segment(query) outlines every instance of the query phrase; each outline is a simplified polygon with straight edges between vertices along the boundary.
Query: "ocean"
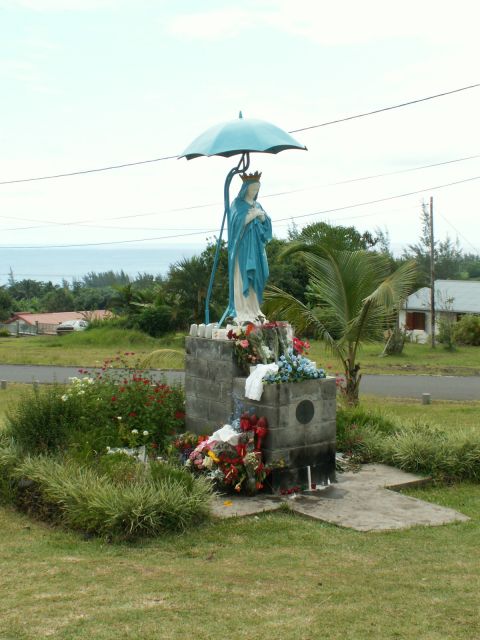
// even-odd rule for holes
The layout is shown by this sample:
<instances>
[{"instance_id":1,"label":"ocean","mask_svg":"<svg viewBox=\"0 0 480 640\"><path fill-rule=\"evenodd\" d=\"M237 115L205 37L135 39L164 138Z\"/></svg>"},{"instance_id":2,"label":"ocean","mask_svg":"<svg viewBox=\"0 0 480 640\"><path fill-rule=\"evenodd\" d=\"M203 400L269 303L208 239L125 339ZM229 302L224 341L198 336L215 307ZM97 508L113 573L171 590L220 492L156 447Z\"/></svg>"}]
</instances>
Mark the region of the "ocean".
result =
<instances>
[{"instance_id":1,"label":"ocean","mask_svg":"<svg viewBox=\"0 0 480 640\"><path fill-rule=\"evenodd\" d=\"M0 285L7 284L11 270L15 280L30 279L60 283L64 279L68 281L79 280L89 272L123 271L133 278L139 273L145 273L165 275L170 265L184 258L188 258L201 253L206 245L169 245L146 248L116 248L86 249L80 248L58 249L0 249Z\"/></svg>"}]
</instances>

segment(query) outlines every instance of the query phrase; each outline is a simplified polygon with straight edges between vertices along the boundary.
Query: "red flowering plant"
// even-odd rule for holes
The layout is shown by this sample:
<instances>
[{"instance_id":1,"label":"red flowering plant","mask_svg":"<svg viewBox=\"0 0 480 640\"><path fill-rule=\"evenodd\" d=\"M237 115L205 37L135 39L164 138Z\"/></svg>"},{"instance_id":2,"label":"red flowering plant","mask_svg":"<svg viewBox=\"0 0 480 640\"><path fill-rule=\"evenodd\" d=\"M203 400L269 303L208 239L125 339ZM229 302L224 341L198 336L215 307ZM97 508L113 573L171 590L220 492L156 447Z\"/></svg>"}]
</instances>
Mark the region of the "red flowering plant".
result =
<instances>
[{"instance_id":1,"label":"red flowering plant","mask_svg":"<svg viewBox=\"0 0 480 640\"><path fill-rule=\"evenodd\" d=\"M80 369L80 373L88 377L79 379L81 384L86 411L83 421L91 423L92 443L96 450L109 446L113 447L122 446L135 447L146 445L152 453L158 450L163 451L171 435L182 431L184 427L184 397L182 387L170 386L164 382L156 380L149 371L142 369L137 361L132 361L133 353L126 353L104 361L100 368L92 370Z\"/></svg>"},{"instance_id":2,"label":"red flowering plant","mask_svg":"<svg viewBox=\"0 0 480 640\"><path fill-rule=\"evenodd\" d=\"M263 488L265 479L270 469L264 464L261 447L264 439L268 432L267 418L254 416L246 412L240 416L238 431L228 424L224 426L207 439L202 440L190 454L186 464L193 472L206 475L214 481L220 490L233 490L238 493L242 492L248 495L253 495Z\"/></svg>"}]
</instances>

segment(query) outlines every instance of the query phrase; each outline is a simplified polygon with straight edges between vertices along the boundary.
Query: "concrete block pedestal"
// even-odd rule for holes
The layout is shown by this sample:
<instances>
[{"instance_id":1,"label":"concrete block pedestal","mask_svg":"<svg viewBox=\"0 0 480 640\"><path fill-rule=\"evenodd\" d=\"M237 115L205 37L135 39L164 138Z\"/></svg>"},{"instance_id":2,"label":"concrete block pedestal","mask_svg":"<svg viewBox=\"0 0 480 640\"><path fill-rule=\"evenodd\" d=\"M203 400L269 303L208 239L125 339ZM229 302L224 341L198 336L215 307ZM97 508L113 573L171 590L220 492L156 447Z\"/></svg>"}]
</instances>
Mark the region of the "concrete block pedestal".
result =
<instances>
[{"instance_id":1,"label":"concrete block pedestal","mask_svg":"<svg viewBox=\"0 0 480 640\"><path fill-rule=\"evenodd\" d=\"M297 486L307 487L307 467L310 466L311 482L320 485L335 481L336 425L336 384L334 378L306 380L301 382L265 385L261 400L257 402L245 398L245 377L236 363L232 341L187 337L186 342L185 390L186 398L186 426L188 430L200 434L208 433L231 421L234 412L241 406L242 411L250 411L267 418L269 431L262 446L266 463L276 463L283 460L285 467L274 470L269 477L270 488L275 492Z\"/></svg>"}]
</instances>

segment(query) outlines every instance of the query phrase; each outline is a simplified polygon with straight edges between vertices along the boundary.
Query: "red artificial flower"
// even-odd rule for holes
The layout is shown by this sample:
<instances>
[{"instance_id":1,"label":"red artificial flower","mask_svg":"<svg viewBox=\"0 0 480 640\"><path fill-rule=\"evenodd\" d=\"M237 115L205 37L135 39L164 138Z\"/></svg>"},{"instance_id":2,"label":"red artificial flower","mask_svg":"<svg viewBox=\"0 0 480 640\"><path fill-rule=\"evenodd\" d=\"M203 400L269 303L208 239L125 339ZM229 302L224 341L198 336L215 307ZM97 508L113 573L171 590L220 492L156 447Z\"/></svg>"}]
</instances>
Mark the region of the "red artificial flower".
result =
<instances>
[{"instance_id":1,"label":"red artificial flower","mask_svg":"<svg viewBox=\"0 0 480 640\"><path fill-rule=\"evenodd\" d=\"M250 431L250 422L249 418L240 418L240 429L243 431Z\"/></svg>"},{"instance_id":2,"label":"red artificial flower","mask_svg":"<svg viewBox=\"0 0 480 640\"><path fill-rule=\"evenodd\" d=\"M255 427L256 426L258 421L258 417L254 414L251 414L249 418L251 427Z\"/></svg>"},{"instance_id":3,"label":"red artificial flower","mask_svg":"<svg viewBox=\"0 0 480 640\"><path fill-rule=\"evenodd\" d=\"M183 420L185 417L185 413L180 411L176 411L178 412L175 412L175 418L179 420Z\"/></svg>"},{"instance_id":4,"label":"red artificial flower","mask_svg":"<svg viewBox=\"0 0 480 640\"><path fill-rule=\"evenodd\" d=\"M245 332L246 336L249 336L252 331L254 330L255 326L253 323L248 323L248 325Z\"/></svg>"},{"instance_id":5,"label":"red artificial flower","mask_svg":"<svg viewBox=\"0 0 480 640\"><path fill-rule=\"evenodd\" d=\"M117 400L116 396L112 396L111 398L111 402L115 402Z\"/></svg>"}]
</instances>

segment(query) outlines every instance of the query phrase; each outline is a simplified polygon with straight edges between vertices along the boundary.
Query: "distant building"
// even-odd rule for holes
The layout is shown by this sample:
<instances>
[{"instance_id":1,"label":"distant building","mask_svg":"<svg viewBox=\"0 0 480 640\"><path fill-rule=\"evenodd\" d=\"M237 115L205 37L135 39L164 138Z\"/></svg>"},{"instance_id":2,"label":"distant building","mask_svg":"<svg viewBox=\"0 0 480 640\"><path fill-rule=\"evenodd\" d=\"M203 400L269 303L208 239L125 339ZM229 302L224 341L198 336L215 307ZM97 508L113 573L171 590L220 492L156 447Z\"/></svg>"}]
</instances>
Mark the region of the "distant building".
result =
<instances>
[{"instance_id":1,"label":"distant building","mask_svg":"<svg viewBox=\"0 0 480 640\"><path fill-rule=\"evenodd\" d=\"M435 309L436 327L441 318L449 318L457 321L464 315L469 314L480 315L480 282L476 281L450 280L435 280ZM424 287L409 296L399 314L400 324L410 331L413 338L419 342L426 342L431 334L432 327L430 307L430 287Z\"/></svg>"},{"instance_id":2,"label":"distant building","mask_svg":"<svg viewBox=\"0 0 480 640\"><path fill-rule=\"evenodd\" d=\"M63 322L70 320L84 319L86 320L103 319L112 315L108 310L95 310L93 311L74 311L43 313L19 312L14 313L4 324L8 325L15 324L15 329L11 332L34 334L56 334L56 326Z\"/></svg>"}]
</instances>

